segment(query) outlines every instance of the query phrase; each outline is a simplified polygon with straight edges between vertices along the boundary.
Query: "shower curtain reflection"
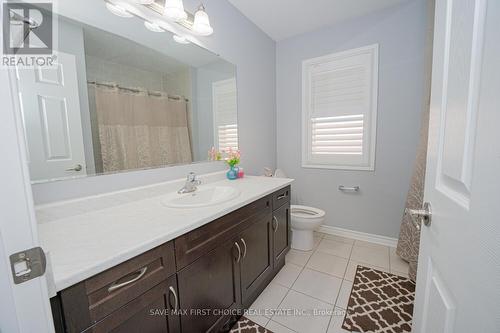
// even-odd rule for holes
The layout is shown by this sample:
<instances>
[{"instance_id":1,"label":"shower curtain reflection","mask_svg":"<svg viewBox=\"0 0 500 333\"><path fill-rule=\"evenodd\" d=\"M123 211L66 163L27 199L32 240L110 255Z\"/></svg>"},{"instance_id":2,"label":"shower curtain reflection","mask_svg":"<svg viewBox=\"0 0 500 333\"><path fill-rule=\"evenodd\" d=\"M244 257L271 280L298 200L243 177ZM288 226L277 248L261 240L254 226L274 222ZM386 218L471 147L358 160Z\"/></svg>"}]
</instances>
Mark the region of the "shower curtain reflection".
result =
<instances>
[{"instance_id":1,"label":"shower curtain reflection","mask_svg":"<svg viewBox=\"0 0 500 333\"><path fill-rule=\"evenodd\" d=\"M95 108L94 128L99 135L94 135L94 151L102 158L96 158L97 172L110 172L142 168L156 167L166 165L192 162L192 152L188 126L187 103L183 97L174 99L162 92L154 92L141 89L125 89L111 84L89 84L91 100L93 95L95 104L91 102L91 109Z\"/></svg>"}]
</instances>

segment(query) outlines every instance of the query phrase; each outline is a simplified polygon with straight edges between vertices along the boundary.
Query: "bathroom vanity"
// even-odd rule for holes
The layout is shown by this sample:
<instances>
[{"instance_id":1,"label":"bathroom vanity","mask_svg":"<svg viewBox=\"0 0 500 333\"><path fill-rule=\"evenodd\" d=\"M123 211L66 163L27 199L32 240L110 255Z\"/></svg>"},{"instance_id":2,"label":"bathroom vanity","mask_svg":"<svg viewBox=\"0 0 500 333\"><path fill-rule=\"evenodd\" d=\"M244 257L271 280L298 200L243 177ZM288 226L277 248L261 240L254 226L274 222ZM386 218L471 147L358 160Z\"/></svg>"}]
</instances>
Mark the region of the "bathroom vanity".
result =
<instances>
[{"instance_id":1,"label":"bathroom vanity","mask_svg":"<svg viewBox=\"0 0 500 333\"><path fill-rule=\"evenodd\" d=\"M36 211L38 238L47 258L46 278L57 332L217 332L229 328L244 308L248 308L284 264L284 257L290 246L290 178L247 177L233 181L227 180L224 160L243 147L245 159L254 163L253 168L272 164L273 157L265 151L260 158L259 149L267 140L241 147L238 137L239 130L248 126L238 121L238 85L236 65L209 50L199 46L195 37L180 41L177 28L186 30L185 24L171 30L171 23L156 24L165 18L165 0L127 2L126 10L111 1L71 2L52 8L58 43L52 66L19 69L11 73L15 84L16 107L22 115L26 153ZM178 194L185 180L171 180L192 171L206 173L196 192ZM143 186L166 180L170 182ZM266 122L267 115L258 118Z\"/></svg>"},{"instance_id":2,"label":"bathroom vanity","mask_svg":"<svg viewBox=\"0 0 500 333\"><path fill-rule=\"evenodd\" d=\"M246 308L250 306L285 263L285 256L290 246L290 179L249 178L232 182L225 180L216 183L236 185L241 191L239 197L219 206L229 212L196 227L196 221L190 221L190 215L211 210L217 211L216 207L184 209L160 208L165 213L172 212L178 214L184 210L185 224L192 229L116 265L62 289L71 280L79 280L77 276L68 280L69 271L60 275L58 293L51 301L57 332L218 332L228 330ZM72 270L81 278L93 270L89 268L85 274ZM117 254L110 251L108 265ZM176 234L171 228L163 239ZM59 253L59 261L63 262L65 254ZM146 205L155 200L151 198L142 202ZM168 224L167 213L164 224ZM180 218L173 215L172 220ZM130 202L134 206L139 202Z\"/></svg>"}]
</instances>

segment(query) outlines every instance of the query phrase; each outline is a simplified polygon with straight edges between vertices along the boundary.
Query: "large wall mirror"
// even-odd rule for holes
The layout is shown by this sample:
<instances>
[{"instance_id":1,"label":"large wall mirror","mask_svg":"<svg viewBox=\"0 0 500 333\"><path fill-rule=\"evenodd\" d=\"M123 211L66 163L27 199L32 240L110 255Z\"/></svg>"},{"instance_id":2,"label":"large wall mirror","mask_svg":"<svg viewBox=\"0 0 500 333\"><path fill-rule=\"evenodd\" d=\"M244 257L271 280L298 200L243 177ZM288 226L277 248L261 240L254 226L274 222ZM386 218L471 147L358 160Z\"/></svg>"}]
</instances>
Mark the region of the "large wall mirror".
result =
<instances>
[{"instance_id":1,"label":"large wall mirror","mask_svg":"<svg viewBox=\"0 0 500 333\"><path fill-rule=\"evenodd\" d=\"M190 163L206 161L211 147L221 150L238 149L236 67L216 55L196 45L176 43L169 32L162 32L162 38L154 36L155 32L146 30L138 18L127 21L128 27L138 26L145 30L135 34L148 38L127 38L103 27L109 27L109 21L102 26L90 25L58 15L58 40L57 65L50 68L18 69L16 77L20 95L20 106L23 116L31 177L33 182L41 182Z\"/></svg>"}]
</instances>

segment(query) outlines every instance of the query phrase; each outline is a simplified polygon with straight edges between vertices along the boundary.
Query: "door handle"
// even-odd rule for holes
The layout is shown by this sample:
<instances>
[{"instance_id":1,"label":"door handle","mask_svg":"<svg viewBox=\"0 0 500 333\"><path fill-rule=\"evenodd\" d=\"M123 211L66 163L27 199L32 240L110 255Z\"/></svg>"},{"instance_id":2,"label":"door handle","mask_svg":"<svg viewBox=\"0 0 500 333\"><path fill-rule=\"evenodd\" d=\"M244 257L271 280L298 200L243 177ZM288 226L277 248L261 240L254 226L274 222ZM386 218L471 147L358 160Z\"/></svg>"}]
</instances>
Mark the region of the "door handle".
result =
<instances>
[{"instance_id":1,"label":"door handle","mask_svg":"<svg viewBox=\"0 0 500 333\"><path fill-rule=\"evenodd\" d=\"M241 239L242 243L244 247L244 251L242 257L243 260L246 256L247 252L247 245L244 239L242 237Z\"/></svg>"},{"instance_id":2,"label":"door handle","mask_svg":"<svg viewBox=\"0 0 500 333\"><path fill-rule=\"evenodd\" d=\"M179 307L178 298L178 297L175 290L171 285L169 288L169 292L173 294L174 298L174 310L177 311L179 310L178 305Z\"/></svg>"},{"instance_id":3,"label":"door handle","mask_svg":"<svg viewBox=\"0 0 500 333\"><path fill-rule=\"evenodd\" d=\"M74 171L78 172L82 170L83 168L81 164L79 164L75 165L73 168L69 168L65 170L67 171Z\"/></svg>"},{"instance_id":4,"label":"door handle","mask_svg":"<svg viewBox=\"0 0 500 333\"><path fill-rule=\"evenodd\" d=\"M279 222L277 218L275 217L277 216L273 216L273 227L275 234L278 230ZM274 228L274 224L276 225Z\"/></svg>"},{"instance_id":5,"label":"door handle","mask_svg":"<svg viewBox=\"0 0 500 333\"><path fill-rule=\"evenodd\" d=\"M432 208L430 203L429 202L425 202L422 209L411 209L407 208L405 209L405 213L410 215L412 221L417 230L420 230L422 223L426 226L430 226L431 225L432 217Z\"/></svg>"},{"instance_id":6,"label":"door handle","mask_svg":"<svg viewBox=\"0 0 500 333\"><path fill-rule=\"evenodd\" d=\"M233 243L235 244L238 251L238 257L236 261L236 263L239 263L241 259L241 249L238 243L237 242Z\"/></svg>"}]
</instances>

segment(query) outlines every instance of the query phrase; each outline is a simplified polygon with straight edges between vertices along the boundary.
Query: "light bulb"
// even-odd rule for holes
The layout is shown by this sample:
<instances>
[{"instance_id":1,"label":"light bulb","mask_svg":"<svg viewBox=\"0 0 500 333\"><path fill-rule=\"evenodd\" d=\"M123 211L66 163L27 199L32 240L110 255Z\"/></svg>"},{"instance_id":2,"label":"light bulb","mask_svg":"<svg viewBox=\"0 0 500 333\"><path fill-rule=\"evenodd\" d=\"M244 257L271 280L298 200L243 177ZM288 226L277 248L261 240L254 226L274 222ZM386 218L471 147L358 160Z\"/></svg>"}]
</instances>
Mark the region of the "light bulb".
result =
<instances>
[{"instance_id":1,"label":"light bulb","mask_svg":"<svg viewBox=\"0 0 500 333\"><path fill-rule=\"evenodd\" d=\"M181 0L165 0L164 15L173 20L177 21L181 21L186 19L187 18L187 14L184 10L183 1Z\"/></svg>"},{"instance_id":2,"label":"light bulb","mask_svg":"<svg viewBox=\"0 0 500 333\"><path fill-rule=\"evenodd\" d=\"M204 5L200 5L200 6L196 12L194 17L194 21L193 26L192 28L194 32L202 36L207 36L212 34L213 33L213 29L210 25L208 14L205 11Z\"/></svg>"},{"instance_id":3,"label":"light bulb","mask_svg":"<svg viewBox=\"0 0 500 333\"><path fill-rule=\"evenodd\" d=\"M134 16L123 7L119 5L108 2L105 3L107 9L114 14L120 17L132 17Z\"/></svg>"},{"instance_id":4,"label":"light bulb","mask_svg":"<svg viewBox=\"0 0 500 333\"><path fill-rule=\"evenodd\" d=\"M147 29L154 32L165 32L165 30L156 23L147 21L144 21L144 24Z\"/></svg>"},{"instance_id":5,"label":"light bulb","mask_svg":"<svg viewBox=\"0 0 500 333\"><path fill-rule=\"evenodd\" d=\"M183 44L187 44L191 43L185 38L187 37L183 36L175 35L174 33L173 37L174 41L178 42L177 43Z\"/></svg>"}]
</instances>

